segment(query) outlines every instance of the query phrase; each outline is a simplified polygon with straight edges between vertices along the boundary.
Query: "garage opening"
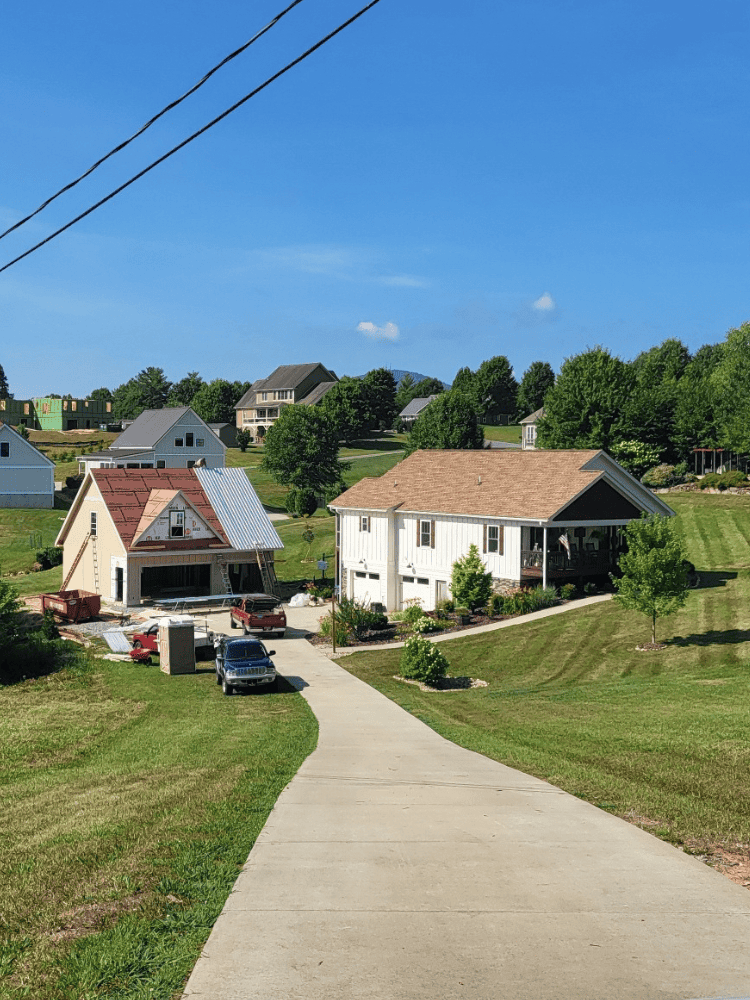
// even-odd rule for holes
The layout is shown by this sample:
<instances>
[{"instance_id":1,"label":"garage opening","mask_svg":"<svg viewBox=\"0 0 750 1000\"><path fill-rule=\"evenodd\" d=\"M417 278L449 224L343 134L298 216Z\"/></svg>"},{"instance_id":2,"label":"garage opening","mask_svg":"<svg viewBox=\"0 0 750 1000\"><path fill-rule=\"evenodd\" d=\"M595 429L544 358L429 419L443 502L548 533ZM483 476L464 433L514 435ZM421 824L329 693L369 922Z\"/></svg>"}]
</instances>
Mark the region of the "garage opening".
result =
<instances>
[{"instance_id":1,"label":"garage opening","mask_svg":"<svg viewBox=\"0 0 750 1000\"><path fill-rule=\"evenodd\" d=\"M209 564L190 564L147 567L141 568L141 598L153 599L186 596L206 596L211 593L210 588L211 573Z\"/></svg>"},{"instance_id":2,"label":"garage opening","mask_svg":"<svg viewBox=\"0 0 750 1000\"><path fill-rule=\"evenodd\" d=\"M232 589L235 594L252 593L264 593L264 587L260 570L257 563L241 563L237 564L229 564L228 569Z\"/></svg>"}]
</instances>

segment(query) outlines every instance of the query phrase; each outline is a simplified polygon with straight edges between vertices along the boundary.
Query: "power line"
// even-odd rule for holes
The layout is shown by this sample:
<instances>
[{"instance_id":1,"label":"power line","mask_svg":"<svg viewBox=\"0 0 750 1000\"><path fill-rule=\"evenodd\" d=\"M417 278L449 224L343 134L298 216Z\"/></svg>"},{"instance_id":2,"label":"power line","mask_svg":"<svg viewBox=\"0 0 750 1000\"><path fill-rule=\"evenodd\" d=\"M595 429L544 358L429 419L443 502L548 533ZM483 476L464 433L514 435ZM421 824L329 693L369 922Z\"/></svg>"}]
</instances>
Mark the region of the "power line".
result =
<instances>
[{"instance_id":1,"label":"power line","mask_svg":"<svg viewBox=\"0 0 750 1000\"><path fill-rule=\"evenodd\" d=\"M300 63L342 31L377 4L381 0L372 0L369 3L327 35L266 80L260 85L206 125L174 147L106 196L50 235L20 255L0 267L1 273L31 254L93 212L184 147L217 124L263 90L273 82Z\"/></svg>"},{"instance_id":2,"label":"power line","mask_svg":"<svg viewBox=\"0 0 750 1000\"><path fill-rule=\"evenodd\" d=\"M113 148L76 179L66 185L45 201L33 212L17 222L0 235L0 240L23 225L38 214L61 195L70 190L87 177L111 157L126 147L168 112L176 107L200 88L220 69L243 52L272 28L291 10L303 0L294 0L291 4L277 15L242 46L227 56L183 95L169 104L148 121L129 138Z\"/></svg>"}]
</instances>

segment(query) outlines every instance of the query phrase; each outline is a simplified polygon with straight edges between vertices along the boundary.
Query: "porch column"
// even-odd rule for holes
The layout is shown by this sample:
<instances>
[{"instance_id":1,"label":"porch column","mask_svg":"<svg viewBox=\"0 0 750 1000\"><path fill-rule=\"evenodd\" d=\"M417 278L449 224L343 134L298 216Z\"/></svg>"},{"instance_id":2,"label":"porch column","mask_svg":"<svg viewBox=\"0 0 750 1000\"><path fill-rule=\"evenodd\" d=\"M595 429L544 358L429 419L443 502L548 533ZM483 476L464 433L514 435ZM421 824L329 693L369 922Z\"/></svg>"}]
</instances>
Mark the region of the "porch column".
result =
<instances>
[{"instance_id":1,"label":"porch column","mask_svg":"<svg viewBox=\"0 0 750 1000\"><path fill-rule=\"evenodd\" d=\"M548 540L547 527L543 527L543 565L542 584L545 589L547 586L547 542Z\"/></svg>"}]
</instances>

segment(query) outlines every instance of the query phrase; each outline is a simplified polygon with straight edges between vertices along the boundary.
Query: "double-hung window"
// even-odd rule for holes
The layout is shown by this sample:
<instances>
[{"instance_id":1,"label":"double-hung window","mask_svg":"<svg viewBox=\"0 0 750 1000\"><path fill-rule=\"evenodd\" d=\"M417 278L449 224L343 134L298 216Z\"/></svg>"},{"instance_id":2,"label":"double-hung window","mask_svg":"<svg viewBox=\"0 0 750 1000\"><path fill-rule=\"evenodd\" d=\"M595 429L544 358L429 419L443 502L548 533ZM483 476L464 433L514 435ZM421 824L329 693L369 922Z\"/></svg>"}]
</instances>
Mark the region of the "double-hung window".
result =
<instances>
[{"instance_id":1,"label":"double-hung window","mask_svg":"<svg viewBox=\"0 0 750 1000\"><path fill-rule=\"evenodd\" d=\"M9 442L0 442L0 457L4 458L9 456L10 450L9 446Z\"/></svg>"},{"instance_id":2,"label":"double-hung window","mask_svg":"<svg viewBox=\"0 0 750 1000\"><path fill-rule=\"evenodd\" d=\"M369 516L361 516L360 521L359 530L362 532L370 532L371 527L370 518Z\"/></svg>"},{"instance_id":3,"label":"double-hung window","mask_svg":"<svg viewBox=\"0 0 750 1000\"><path fill-rule=\"evenodd\" d=\"M184 537L185 513L183 510L170 511L169 519L170 521L170 538L180 538Z\"/></svg>"},{"instance_id":4,"label":"double-hung window","mask_svg":"<svg viewBox=\"0 0 750 1000\"><path fill-rule=\"evenodd\" d=\"M435 524L434 520L423 520L421 519L417 521L417 546L435 548Z\"/></svg>"},{"instance_id":5,"label":"double-hung window","mask_svg":"<svg viewBox=\"0 0 750 1000\"><path fill-rule=\"evenodd\" d=\"M503 545L504 539L502 526L494 524L484 524L483 551L486 553L503 554Z\"/></svg>"}]
</instances>

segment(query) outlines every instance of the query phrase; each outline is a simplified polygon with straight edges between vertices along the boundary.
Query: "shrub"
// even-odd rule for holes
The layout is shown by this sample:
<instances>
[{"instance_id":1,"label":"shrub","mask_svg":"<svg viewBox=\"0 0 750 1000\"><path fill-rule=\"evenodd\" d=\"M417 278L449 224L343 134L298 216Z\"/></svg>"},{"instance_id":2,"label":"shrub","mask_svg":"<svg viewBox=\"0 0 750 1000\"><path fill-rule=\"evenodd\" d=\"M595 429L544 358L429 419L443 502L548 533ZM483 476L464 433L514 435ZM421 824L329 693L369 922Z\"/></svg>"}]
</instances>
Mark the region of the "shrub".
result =
<instances>
[{"instance_id":1,"label":"shrub","mask_svg":"<svg viewBox=\"0 0 750 1000\"><path fill-rule=\"evenodd\" d=\"M350 644L352 636L352 630L350 626L340 621L337 616L335 620L335 637L336 645L342 647ZM320 623L319 634L324 637L331 637L333 630L334 617L330 614L326 614L320 618Z\"/></svg>"},{"instance_id":2,"label":"shrub","mask_svg":"<svg viewBox=\"0 0 750 1000\"><path fill-rule=\"evenodd\" d=\"M36 561L40 564L42 569L46 570L61 564L63 559L63 549L52 546L50 546L36 553Z\"/></svg>"},{"instance_id":3,"label":"shrub","mask_svg":"<svg viewBox=\"0 0 750 1000\"><path fill-rule=\"evenodd\" d=\"M0 650L0 684L13 684L25 679L35 678L47 675L60 670L66 660L65 651L69 644L61 640L49 640L38 634L29 634L24 640Z\"/></svg>"},{"instance_id":4,"label":"shrub","mask_svg":"<svg viewBox=\"0 0 750 1000\"><path fill-rule=\"evenodd\" d=\"M352 635L361 638L370 630L381 630L388 627L389 623L387 618L383 613L374 612L362 604L351 598L342 598L335 610L335 618L350 640ZM337 629L337 643L340 642ZM325 635L330 634L330 631L321 633ZM330 621L331 615L325 616ZM342 641L341 645L347 644Z\"/></svg>"},{"instance_id":5,"label":"shrub","mask_svg":"<svg viewBox=\"0 0 750 1000\"><path fill-rule=\"evenodd\" d=\"M425 615L422 606L421 598L414 598L406 601L404 610L401 613L400 620L410 624L413 624Z\"/></svg>"},{"instance_id":6,"label":"shrub","mask_svg":"<svg viewBox=\"0 0 750 1000\"><path fill-rule=\"evenodd\" d=\"M251 442L252 436L249 430L245 429L239 429L236 434L236 443L241 452L246 452L248 446Z\"/></svg>"},{"instance_id":7,"label":"shrub","mask_svg":"<svg viewBox=\"0 0 750 1000\"><path fill-rule=\"evenodd\" d=\"M708 488L715 488L723 491L731 487L739 487L747 485L747 479L744 473L738 470L732 470L720 474L716 473L710 473L702 478L699 485L701 490Z\"/></svg>"},{"instance_id":8,"label":"shrub","mask_svg":"<svg viewBox=\"0 0 750 1000\"><path fill-rule=\"evenodd\" d=\"M84 477L81 473L77 475L66 477L65 485L68 490L76 491L77 492L81 485Z\"/></svg>"},{"instance_id":9,"label":"shrub","mask_svg":"<svg viewBox=\"0 0 750 1000\"><path fill-rule=\"evenodd\" d=\"M40 632L43 638L47 640L51 640L60 639L60 634L54 616L52 609L48 608L43 612L43 618Z\"/></svg>"},{"instance_id":10,"label":"shrub","mask_svg":"<svg viewBox=\"0 0 750 1000\"><path fill-rule=\"evenodd\" d=\"M418 680L434 686L447 672L449 664L445 656L427 639L420 636L413 636L406 641L400 660L400 672L403 677Z\"/></svg>"},{"instance_id":11,"label":"shrub","mask_svg":"<svg viewBox=\"0 0 750 1000\"><path fill-rule=\"evenodd\" d=\"M574 598L577 592L577 587L572 583L565 583L560 588L560 597L565 600L570 600Z\"/></svg>"},{"instance_id":12,"label":"shrub","mask_svg":"<svg viewBox=\"0 0 750 1000\"><path fill-rule=\"evenodd\" d=\"M315 513L318 505L317 497L314 491L310 489L305 489L291 488L285 499L285 507L290 514L303 517L308 517Z\"/></svg>"},{"instance_id":13,"label":"shrub","mask_svg":"<svg viewBox=\"0 0 750 1000\"><path fill-rule=\"evenodd\" d=\"M590 581L584 584L583 591L584 595L589 596L594 596L597 592L597 586L592 582Z\"/></svg>"},{"instance_id":14,"label":"shrub","mask_svg":"<svg viewBox=\"0 0 750 1000\"><path fill-rule=\"evenodd\" d=\"M444 618L449 614L453 612L455 605L453 600L448 599L437 602L436 607L436 612L440 618Z\"/></svg>"},{"instance_id":15,"label":"shrub","mask_svg":"<svg viewBox=\"0 0 750 1000\"><path fill-rule=\"evenodd\" d=\"M414 632L420 635L433 632L442 631L445 626L441 621L424 615L415 621L412 626Z\"/></svg>"},{"instance_id":16,"label":"shrub","mask_svg":"<svg viewBox=\"0 0 750 1000\"><path fill-rule=\"evenodd\" d=\"M486 570L478 551L477 546L472 544L466 556L458 560L453 564L451 589L456 603L473 608L486 606L492 592L492 574Z\"/></svg>"},{"instance_id":17,"label":"shrub","mask_svg":"<svg viewBox=\"0 0 750 1000\"><path fill-rule=\"evenodd\" d=\"M558 596L556 588L552 586L544 587L540 586L533 589L528 592L528 600L532 610L539 610L553 606L558 602Z\"/></svg>"}]
</instances>

